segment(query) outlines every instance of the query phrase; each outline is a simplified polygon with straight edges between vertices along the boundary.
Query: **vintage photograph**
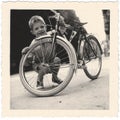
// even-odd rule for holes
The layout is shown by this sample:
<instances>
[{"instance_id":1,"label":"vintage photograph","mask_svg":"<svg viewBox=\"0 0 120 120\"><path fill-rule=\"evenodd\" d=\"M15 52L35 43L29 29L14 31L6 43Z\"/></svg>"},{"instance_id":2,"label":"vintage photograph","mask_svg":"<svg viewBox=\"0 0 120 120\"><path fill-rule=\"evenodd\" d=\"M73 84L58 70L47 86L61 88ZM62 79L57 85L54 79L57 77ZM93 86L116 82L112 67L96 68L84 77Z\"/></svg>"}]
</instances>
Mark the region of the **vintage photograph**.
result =
<instances>
[{"instance_id":1,"label":"vintage photograph","mask_svg":"<svg viewBox=\"0 0 120 120\"><path fill-rule=\"evenodd\" d=\"M69 4L70 6L66 8L64 4L60 4L60 8L56 8L54 3L49 8L31 7L25 7L21 1L22 5L16 3L17 7L12 7L11 3L7 12L9 12L9 17L8 21L9 25L9 51L9 95L9 110L24 110L22 111L31 110L86 110L90 110L109 111L111 107L111 95L110 91L111 87L111 59L115 54L111 46L112 36L111 32L115 32L110 28L114 26L113 17L114 7L109 4L100 3L96 4L82 3L75 3L79 7L72 7L72 4ZM44 6L47 4L39 3L38 6L42 4ZM113 41L117 43L117 39ZM114 92L117 94L117 91Z\"/></svg>"}]
</instances>

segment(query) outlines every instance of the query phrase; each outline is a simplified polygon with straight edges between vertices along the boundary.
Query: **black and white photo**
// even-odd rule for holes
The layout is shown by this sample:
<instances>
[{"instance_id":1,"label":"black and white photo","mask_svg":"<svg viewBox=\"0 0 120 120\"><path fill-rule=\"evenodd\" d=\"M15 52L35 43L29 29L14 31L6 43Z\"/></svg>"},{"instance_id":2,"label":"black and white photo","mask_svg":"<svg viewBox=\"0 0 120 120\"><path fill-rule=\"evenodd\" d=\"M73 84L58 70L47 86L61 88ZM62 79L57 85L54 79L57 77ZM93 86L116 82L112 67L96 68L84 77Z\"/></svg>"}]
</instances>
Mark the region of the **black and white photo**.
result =
<instances>
[{"instance_id":1,"label":"black and white photo","mask_svg":"<svg viewBox=\"0 0 120 120\"><path fill-rule=\"evenodd\" d=\"M6 75L4 72L3 76L8 79L3 82L3 99L5 99L5 93L9 92L6 100L8 107L7 108L9 115L13 115L17 114L17 110L23 110L19 114L28 112L30 113L34 110L39 110L32 114L42 116L41 113L48 109L48 115L55 116L49 110L53 110L56 114L63 116L69 116L71 111L78 110L74 115L78 116L82 115L82 112L90 115L94 115L93 111L98 111L98 116L105 116L114 114L115 116L117 112L111 112L117 110L117 73L118 75L117 66L117 34L118 36L117 27L117 3L112 4L109 2L104 3L100 2L95 3L89 2L65 2L64 4L61 2L54 3L50 2L49 5L46 3L41 3L18 2L14 3L3 3L3 19L7 24L3 23L3 41L4 49L3 47L4 59L4 71L7 69ZM113 107L113 100L116 99ZM5 86L10 91L6 91ZM5 19L8 15L9 19ZM61 111L67 111L65 113Z\"/></svg>"}]
</instances>

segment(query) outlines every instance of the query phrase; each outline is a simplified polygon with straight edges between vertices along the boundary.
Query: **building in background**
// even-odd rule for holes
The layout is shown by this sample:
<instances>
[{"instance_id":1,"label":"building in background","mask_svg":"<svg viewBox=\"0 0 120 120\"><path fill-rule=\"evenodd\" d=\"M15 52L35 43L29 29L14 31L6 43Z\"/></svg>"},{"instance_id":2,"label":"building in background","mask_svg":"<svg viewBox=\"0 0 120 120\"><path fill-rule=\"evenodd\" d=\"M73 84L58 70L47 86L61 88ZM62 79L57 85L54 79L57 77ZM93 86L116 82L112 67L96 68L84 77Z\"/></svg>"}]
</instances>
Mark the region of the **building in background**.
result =
<instances>
[{"instance_id":1,"label":"building in background","mask_svg":"<svg viewBox=\"0 0 120 120\"><path fill-rule=\"evenodd\" d=\"M110 55L110 10L102 10L103 17L104 21L104 28L106 36L106 40L103 41L101 45L103 46L103 50L104 54L106 57Z\"/></svg>"}]
</instances>

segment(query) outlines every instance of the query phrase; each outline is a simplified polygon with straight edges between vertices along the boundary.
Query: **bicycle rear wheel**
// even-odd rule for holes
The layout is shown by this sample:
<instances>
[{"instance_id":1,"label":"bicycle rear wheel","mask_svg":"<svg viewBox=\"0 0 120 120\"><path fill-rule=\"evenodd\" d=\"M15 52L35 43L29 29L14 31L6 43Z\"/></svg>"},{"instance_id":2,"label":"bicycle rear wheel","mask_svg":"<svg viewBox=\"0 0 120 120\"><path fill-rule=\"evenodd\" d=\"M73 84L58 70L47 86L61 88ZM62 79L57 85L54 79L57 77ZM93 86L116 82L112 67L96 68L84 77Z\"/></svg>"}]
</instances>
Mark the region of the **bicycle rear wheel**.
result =
<instances>
[{"instance_id":1,"label":"bicycle rear wheel","mask_svg":"<svg viewBox=\"0 0 120 120\"><path fill-rule=\"evenodd\" d=\"M44 42L43 38L44 39L53 39L49 36L44 36L46 37L41 37L39 41L43 40L43 42L38 42L32 46L30 50L24 55L22 57L20 62L19 71L20 76L23 86L30 92L35 95L40 96L49 96L54 95L58 93L64 89L67 86L71 79L73 75L75 68L76 65L77 67L76 58L75 52L71 44L66 40L60 37L57 37L56 42L56 56L54 57L59 57L61 61L59 69L57 76L57 77L63 81L62 83L56 86L53 86L52 79L52 72L44 75L43 80L44 88L40 89L36 89L37 79L38 73L36 72L35 71L32 66L32 63L29 63L26 65L28 58L33 51L43 43L46 43L46 41ZM45 54L46 53L42 52L43 54L42 58L38 61L42 61L40 60L44 59ZM47 64L48 67L51 67L52 64L49 61Z\"/></svg>"},{"instance_id":2,"label":"bicycle rear wheel","mask_svg":"<svg viewBox=\"0 0 120 120\"><path fill-rule=\"evenodd\" d=\"M100 46L98 42L98 40L93 36L91 35L87 37L88 41L88 42L85 41L83 52L84 53L83 56L84 62L85 68L84 66L84 71L88 78L93 79L91 80L97 79L100 73L102 65L102 54Z\"/></svg>"}]
</instances>

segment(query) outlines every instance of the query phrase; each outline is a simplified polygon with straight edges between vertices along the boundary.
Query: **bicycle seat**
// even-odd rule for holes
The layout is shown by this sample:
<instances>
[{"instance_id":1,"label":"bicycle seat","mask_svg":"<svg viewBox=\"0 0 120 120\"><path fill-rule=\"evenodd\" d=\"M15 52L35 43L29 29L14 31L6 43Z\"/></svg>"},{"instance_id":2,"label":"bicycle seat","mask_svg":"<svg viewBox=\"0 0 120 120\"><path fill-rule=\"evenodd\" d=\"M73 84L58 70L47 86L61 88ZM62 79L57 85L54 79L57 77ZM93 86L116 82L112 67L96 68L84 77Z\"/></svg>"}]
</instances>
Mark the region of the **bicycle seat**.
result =
<instances>
[{"instance_id":1,"label":"bicycle seat","mask_svg":"<svg viewBox=\"0 0 120 120\"><path fill-rule=\"evenodd\" d=\"M84 23L74 20L74 22L81 26L82 26L88 23L89 22L84 22Z\"/></svg>"}]
</instances>

